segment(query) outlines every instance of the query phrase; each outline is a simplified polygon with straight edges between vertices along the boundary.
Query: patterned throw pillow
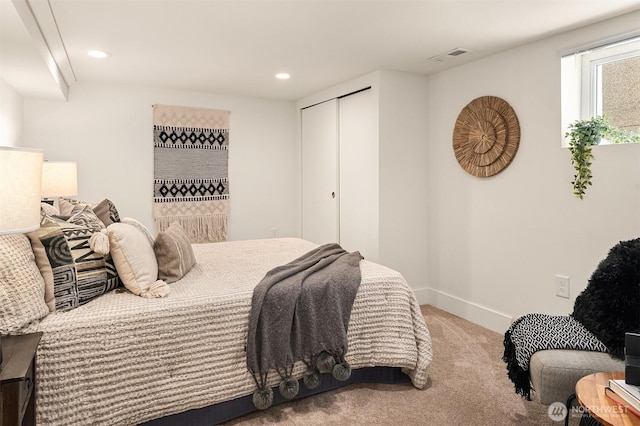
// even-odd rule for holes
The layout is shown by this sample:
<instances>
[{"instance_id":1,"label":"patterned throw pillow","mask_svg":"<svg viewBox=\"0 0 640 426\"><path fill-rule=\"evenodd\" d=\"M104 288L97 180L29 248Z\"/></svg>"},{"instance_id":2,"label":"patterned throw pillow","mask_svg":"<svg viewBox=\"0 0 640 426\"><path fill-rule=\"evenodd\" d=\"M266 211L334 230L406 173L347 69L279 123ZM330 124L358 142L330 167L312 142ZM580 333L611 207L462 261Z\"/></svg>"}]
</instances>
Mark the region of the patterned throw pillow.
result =
<instances>
[{"instance_id":1,"label":"patterned throw pillow","mask_svg":"<svg viewBox=\"0 0 640 426\"><path fill-rule=\"evenodd\" d=\"M52 205L46 202L41 202L41 209L45 214L50 215L59 215L60 213L58 209Z\"/></svg>"},{"instance_id":2,"label":"patterned throw pillow","mask_svg":"<svg viewBox=\"0 0 640 426\"><path fill-rule=\"evenodd\" d=\"M108 198L98 203L94 204L87 203L82 201L64 198L60 198L59 201L60 215L65 216L70 216L87 206L89 206L104 225L106 227L113 223L120 222L119 214L114 204Z\"/></svg>"},{"instance_id":3,"label":"patterned throw pillow","mask_svg":"<svg viewBox=\"0 0 640 426\"><path fill-rule=\"evenodd\" d=\"M55 311L67 311L82 305L119 286L120 282L112 259L98 254L90 249L89 240L93 234L102 230L104 226L90 207L85 206L82 210L78 211L66 221L47 215L43 215L40 228L31 233L32 242L35 236L44 249L53 277L53 293L55 300ZM37 241L33 244L35 252L40 249ZM47 269L47 265L38 265L41 271Z\"/></svg>"},{"instance_id":4,"label":"patterned throw pillow","mask_svg":"<svg viewBox=\"0 0 640 426\"><path fill-rule=\"evenodd\" d=\"M16 332L26 327L31 323L46 316L49 312L44 300L44 281L35 263L34 255L28 239L22 234L0 236L0 334L6 334Z\"/></svg>"},{"instance_id":5,"label":"patterned throw pillow","mask_svg":"<svg viewBox=\"0 0 640 426\"><path fill-rule=\"evenodd\" d=\"M182 227L178 222L174 222L164 232L160 232L157 236L154 245L154 250L158 265L159 278L169 283L175 282L180 279L195 265L196 261L192 247L188 237Z\"/></svg>"}]
</instances>

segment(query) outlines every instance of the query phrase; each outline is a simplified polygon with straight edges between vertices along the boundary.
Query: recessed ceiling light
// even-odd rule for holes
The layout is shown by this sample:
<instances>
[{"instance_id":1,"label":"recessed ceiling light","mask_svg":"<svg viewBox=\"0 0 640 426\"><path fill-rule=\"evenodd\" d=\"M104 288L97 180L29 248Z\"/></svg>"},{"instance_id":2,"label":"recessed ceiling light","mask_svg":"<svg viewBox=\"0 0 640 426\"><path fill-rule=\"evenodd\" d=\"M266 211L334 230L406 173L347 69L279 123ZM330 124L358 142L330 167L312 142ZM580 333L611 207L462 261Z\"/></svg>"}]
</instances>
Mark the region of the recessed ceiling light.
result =
<instances>
[{"instance_id":1,"label":"recessed ceiling light","mask_svg":"<svg viewBox=\"0 0 640 426\"><path fill-rule=\"evenodd\" d=\"M105 58L109 56L110 56L110 54L106 52L98 50L90 50L89 52L88 50L88 55L95 58Z\"/></svg>"},{"instance_id":2,"label":"recessed ceiling light","mask_svg":"<svg viewBox=\"0 0 640 426\"><path fill-rule=\"evenodd\" d=\"M285 80L290 78L290 75L287 73L279 73L274 76L278 79Z\"/></svg>"}]
</instances>

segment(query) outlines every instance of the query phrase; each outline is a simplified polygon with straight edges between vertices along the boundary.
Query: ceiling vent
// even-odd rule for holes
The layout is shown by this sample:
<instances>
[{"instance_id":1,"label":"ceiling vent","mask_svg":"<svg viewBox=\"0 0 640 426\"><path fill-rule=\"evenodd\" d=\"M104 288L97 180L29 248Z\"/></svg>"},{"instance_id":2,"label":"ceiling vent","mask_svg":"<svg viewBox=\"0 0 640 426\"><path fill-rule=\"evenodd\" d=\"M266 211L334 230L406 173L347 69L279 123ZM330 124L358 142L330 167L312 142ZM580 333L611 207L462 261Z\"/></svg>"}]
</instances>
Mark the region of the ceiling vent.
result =
<instances>
[{"instance_id":1,"label":"ceiling vent","mask_svg":"<svg viewBox=\"0 0 640 426\"><path fill-rule=\"evenodd\" d=\"M455 58L469 52L473 52L473 50L464 48L456 48L447 52L436 55L427 59L430 61L443 62L447 60Z\"/></svg>"}]
</instances>

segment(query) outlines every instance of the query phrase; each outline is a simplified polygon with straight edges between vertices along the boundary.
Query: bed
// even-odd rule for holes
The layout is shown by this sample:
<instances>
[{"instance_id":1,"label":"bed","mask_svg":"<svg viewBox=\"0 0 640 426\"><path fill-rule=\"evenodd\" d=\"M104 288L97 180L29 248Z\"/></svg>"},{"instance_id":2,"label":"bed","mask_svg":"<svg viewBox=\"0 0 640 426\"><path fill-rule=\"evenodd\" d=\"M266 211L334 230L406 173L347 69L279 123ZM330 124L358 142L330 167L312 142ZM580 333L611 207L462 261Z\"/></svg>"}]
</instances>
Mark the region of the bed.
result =
<instances>
[{"instance_id":1,"label":"bed","mask_svg":"<svg viewBox=\"0 0 640 426\"><path fill-rule=\"evenodd\" d=\"M244 400L254 392L256 385L246 366L245 344L253 289L269 269L289 262L317 246L297 237L192 245L197 263L183 278L169 285L171 292L167 297L154 299L141 298L119 288L73 310L47 315L36 328L44 333L37 353L37 423L41 425L76 424L108 424L131 425L191 412L200 412L206 407L232 407L234 401ZM347 360L351 366L355 380L366 381L371 367L392 367L401 371L418 390L425 386L432 355L430 336L413 291L399 272L363 259L360 264L362 279L349 319ZM306 368L302 363L295 363L294 376L299 379ZM276 386L279 378L275 374L269 376L269 385ZM236 410L236 415L247 411Z\"/></svg>"}]
</instances>

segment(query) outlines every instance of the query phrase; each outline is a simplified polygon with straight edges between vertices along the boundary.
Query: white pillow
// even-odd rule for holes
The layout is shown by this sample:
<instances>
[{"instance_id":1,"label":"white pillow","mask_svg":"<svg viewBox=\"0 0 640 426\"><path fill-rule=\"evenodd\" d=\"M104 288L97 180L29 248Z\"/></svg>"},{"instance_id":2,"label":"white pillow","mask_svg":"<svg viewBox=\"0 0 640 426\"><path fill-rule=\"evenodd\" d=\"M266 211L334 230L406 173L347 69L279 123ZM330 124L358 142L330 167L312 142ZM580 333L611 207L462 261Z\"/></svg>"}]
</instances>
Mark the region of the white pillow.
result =
<instances>
[{"instance_id":1,"label":"white pillow","mask_svg":"<svg viewBox=\"0 0 640 426\"><path fill-rule=\"evenodd\" d=\"M149 245L148 239L138 227L125 223L113 223L107 227L111 255L120 279L128 290L137 295L148 298L163 297L169 294L169 288L165 282L157 280L158 276L158 267L153 247Z\"/></svg>"},{"instance_id":2,"label":"white pillow","mask_svg":"<svg viewBox=\"0 0 640 426\"><path fill-rule=\"evenodd\" d=\"M44 280L35 262L35 258L28 238L23 234L0 236L0 334L8 334L22 330L36 320L43 318L50 312L45 302L44 293L45 287Z\"/></svg>"},{"instance_id":3,"label":"white pillow","mask_svg":"<svg viewBox=\"0 0 640 426\"><path fill-rule=\"evenodd\" d=\"M146 226L136 219L134 218L128 217L124 217L122 218L121 219L121 223L124 223L132 225L137 227L146 237L149 242L149 243L152 247L154 244L154 238L151 233Z\"/></svg>"}]
</instances>

